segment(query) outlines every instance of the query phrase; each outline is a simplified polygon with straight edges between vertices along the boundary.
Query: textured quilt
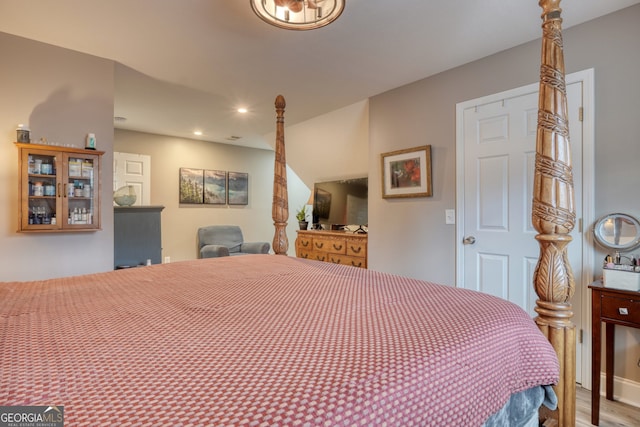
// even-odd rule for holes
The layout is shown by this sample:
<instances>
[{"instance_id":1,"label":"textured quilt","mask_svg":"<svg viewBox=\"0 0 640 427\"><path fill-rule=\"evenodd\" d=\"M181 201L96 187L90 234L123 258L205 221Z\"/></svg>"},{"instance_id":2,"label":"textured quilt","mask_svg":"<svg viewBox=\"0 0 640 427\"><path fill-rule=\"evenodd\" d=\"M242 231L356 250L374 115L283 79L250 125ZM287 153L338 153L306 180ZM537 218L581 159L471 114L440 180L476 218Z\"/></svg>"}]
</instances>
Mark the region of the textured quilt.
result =
<instances>
[{"instance_id":1,"label":"textured quilt","mask_svg":"<svg viewBox=\"0 0 640 427\"><path fill-rule=\"evenodd\" d=\"M514 304L480 293L362 269L274 255L251 255L189 261L44 281L0 283L0 405L64 405L65 426L273 426L350 426L381 425L478 426L503 406L511 394L538 385L558 382L558 365L555 353L529 316Z\"/></svg>"}]
</instances>

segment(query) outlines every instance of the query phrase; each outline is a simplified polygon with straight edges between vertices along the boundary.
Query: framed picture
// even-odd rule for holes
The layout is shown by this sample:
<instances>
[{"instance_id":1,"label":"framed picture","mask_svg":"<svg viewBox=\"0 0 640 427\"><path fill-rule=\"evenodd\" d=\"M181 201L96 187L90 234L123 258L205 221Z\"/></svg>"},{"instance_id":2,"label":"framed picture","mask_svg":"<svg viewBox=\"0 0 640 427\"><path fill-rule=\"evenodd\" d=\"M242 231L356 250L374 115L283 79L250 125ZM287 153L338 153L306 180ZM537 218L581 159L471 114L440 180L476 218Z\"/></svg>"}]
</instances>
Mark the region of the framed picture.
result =
<instances>
[{"instance_id":1,"label":"framed picture","mask_svg":"<svg viewBox=\"0 0 640 427\"><path fill-rule=\"evenodd\" d=\"M225 171L211 170L204 170L204 204L226 204L227 200L227 175Z\"/></svg>"},{"instance_id":2,"label":"framed picture","mask_svg":"<svg viewBox=\"0 0 640 427\"><path fill-rule=\"evenodd\" d=\"M248 173L236 172L228 172L227 189L227 199L229 205L248 205Z\"/></svg>"},{"instance_id":3,"label":"framed picture","mask_svg":"<svg viewBox=\"0 0 640 427\"><path fill-rule=\"evenodd\" d=\"M186 204L202 204L203 202L204 186L203 169L180 168L179 187L179 202Z\"/></svg>"},{"instance_id":4,"label":"framed picture","mask_svg":"<svg viewBox=\"0 0 640 427\"><path fill-rule=\"evenodd\" d=\"M383 198L415 197L425 197L432 196L431 163L431 145L417 147L390 152L381 154L382 178L382 194Z\"/></svg>"}]
</instances>

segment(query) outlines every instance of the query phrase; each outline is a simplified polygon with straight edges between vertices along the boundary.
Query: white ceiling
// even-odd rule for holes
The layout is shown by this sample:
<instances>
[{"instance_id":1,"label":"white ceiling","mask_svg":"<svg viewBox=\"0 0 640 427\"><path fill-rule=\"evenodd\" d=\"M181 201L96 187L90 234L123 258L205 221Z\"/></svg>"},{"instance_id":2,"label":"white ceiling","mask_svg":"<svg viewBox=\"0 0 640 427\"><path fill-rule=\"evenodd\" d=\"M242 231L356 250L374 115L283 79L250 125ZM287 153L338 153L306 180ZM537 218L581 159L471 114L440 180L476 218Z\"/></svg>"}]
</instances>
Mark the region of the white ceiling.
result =
<instances>
[{"instance_id":1,"label":"white ceiling","mask_svg":"<svg viewBox=\"0 0 640 427\"><path fill-rule=\"evenodd\" d=\"M541 34L539 0L460 0L438 1L414 0L347 0L345 11L337 21L321 29L299 32L271 27L253 14L248 0L0 0L0 31L117 61L114 115L126 117L126 122L114 124L120 128L270 149L272 143L263 137L275 130L274 99L280 93L287 101L285 124L291 125L354 103L391 89L538 38ZM640 2L636 0L562 0L564 29ZM234 110L242 105L250 109L248 114L240 115ZM204 131L202 138L192 135L195 128ZM234 142L227 140L231 135L242 137Z\"/></svg>"}]
</instances>

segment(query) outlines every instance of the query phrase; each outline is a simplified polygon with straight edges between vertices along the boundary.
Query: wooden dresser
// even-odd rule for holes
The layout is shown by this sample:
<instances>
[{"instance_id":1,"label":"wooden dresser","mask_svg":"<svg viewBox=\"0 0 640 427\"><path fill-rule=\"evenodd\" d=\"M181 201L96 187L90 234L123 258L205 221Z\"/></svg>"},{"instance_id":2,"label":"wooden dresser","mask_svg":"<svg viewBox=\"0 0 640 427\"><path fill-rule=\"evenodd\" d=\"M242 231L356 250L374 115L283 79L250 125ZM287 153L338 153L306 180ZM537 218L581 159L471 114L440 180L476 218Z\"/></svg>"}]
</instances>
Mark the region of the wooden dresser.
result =
<instances>
[{"instance_id":1,"label":"wooden dresser","mask_svg":"<svg viewBox=\"0 0 640 427\"><path fill-rule=\"evenodd\" d=\"M360 234L343 231L309 230L299 230L296 242L296 256L300 258L305 258L338 264L349 265L362 268L367 268L367 234Z\"/></svg>"}]
</instances>

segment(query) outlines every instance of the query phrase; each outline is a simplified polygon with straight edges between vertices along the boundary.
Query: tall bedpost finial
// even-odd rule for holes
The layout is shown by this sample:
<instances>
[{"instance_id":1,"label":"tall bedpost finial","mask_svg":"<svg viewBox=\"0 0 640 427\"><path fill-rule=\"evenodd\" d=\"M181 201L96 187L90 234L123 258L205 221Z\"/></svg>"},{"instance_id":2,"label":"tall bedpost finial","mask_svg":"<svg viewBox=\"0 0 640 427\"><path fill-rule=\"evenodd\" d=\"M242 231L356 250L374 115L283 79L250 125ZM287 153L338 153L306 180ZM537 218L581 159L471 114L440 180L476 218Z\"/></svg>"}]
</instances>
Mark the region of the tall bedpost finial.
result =
<instances>
[{"instance_id":1,"label":"tall bedpost finial","mask_svg":"<svg viewBox=\"0 0 640 427\"><path fill-rule=\"evenodd\" d=\"M535 310L538 314L535 320L540 329L551 342L558 355L560 366L560 381L554 388L558 397L558 409L554 411L541 410L541 418L553 418L561 426L575 426L575 326L571 321L573 314L570 301L575 289L573 274L567 257L567 245L572 239L570 235L575 223L575 207L569 135L562 34L560 0L540 0L539 4L542 8L543 34L542 43L536 152L532 214L533 227L540 233L536 236L540 246L540 256L533 277L535 290L539 298Z\"/></svg>"},{"instance_id":2,"label":"tall bedpost finial","mask_svg":"<svg viewBox=\"0 0 640 427\"><path fill-rule=\"evenodd\" d=\"M282 95L278 95L275 100L276 116L276 141L275 154L274 177L272 212L272 218L274 222L275 232L272 246L276 255L287 255L288 247L288 240L286 230L289 213L288 208L287 174L284 135L284 113L286 105L285 99Z\"/></svg>"}]
</instances>

